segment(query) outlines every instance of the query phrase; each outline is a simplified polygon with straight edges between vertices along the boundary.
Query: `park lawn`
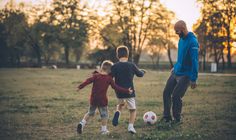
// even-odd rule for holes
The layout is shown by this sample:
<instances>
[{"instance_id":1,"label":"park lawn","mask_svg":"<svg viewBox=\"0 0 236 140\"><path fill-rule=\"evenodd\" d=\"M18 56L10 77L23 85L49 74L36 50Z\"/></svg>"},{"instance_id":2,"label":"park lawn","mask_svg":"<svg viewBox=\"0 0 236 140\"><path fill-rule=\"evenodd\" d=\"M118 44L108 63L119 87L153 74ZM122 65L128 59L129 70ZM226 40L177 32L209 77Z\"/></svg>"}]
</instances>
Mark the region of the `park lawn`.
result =
<instances>
[{"instance_id":1,"label":"park lawn","mask_svg":"<svg viewBox=\"0 0 236 140\"><path fill-rule=\"evenodd\" d=\"M162 98L162 94L169 72L148 71L144 78L135 78L135 85L137 94L137 117L135 127L137 131L137 135L132 135L127 132L128 118L128 110L126 109L122 112L119 125L116 127L111 126L111 119L115 110L117 100L113 90L109 89L108 93L109 99L109 111L110 119L108 125L110 131L110 135L104 136L100 135L100 121L98 113L87 125L82 135L76 134L76 128L78 123L86 112L88 108L88 102L91 86L86 87L78 93L76 91L76 86L87 78L91 74L92 70L57 69L58 70L46 69L0 69L0 139L63 139L80 140L84 139L95 140L108 140L112 139L121 140L129 140L133 139L148 140L154 139L155 140L184 140L201 139L224 140L231 140L236 139L236 76L229 76L199 75L198 88L194 90L189 89L183 99L183 124L173 126L159 122L151 126L144 124L142 119L143 115L146 111L154 111L160 119L163 109Z\"/></svg>"}]
</instances>

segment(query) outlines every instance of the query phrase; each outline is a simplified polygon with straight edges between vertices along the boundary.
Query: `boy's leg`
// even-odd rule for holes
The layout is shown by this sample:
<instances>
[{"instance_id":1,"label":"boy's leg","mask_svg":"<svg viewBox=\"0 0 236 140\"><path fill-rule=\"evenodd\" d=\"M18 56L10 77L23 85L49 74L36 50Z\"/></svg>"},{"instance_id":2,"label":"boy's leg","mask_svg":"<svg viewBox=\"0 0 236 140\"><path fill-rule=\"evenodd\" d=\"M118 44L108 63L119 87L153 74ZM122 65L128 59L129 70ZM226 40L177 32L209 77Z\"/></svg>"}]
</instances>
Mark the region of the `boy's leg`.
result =
<instances>
[{"instance_id":1,"label":"boy's leg","mask_svg":"<svg viewBox=\"0 0 236 140\"><path fill-rule=\"evenodd\" d=\"M117 109L114 115L112 122L113 126L117 126L118 124L119 119L120 115L122 109L125 104L125 100L123 99L118 99L118 102Z\"/></svg>"},{"instance_id":2,"label":"boy's leg","mask_svg":"<svg viewBox=\"0 0 236 140\"><path fill-rule=\"evenodd\" d=\"M108 134L109 132L107 128L107 121L109 116L108 115L108 111L107 106L103 107L98 107L102 121L101 120L102 127L101 125L101 130L102 134Z\"/></svg>"},{"instance_id":3,"label":"boy's leg","mask_svg":"<svg viewBox=\"0 0 236 140\"><path fill-rule=\"evenodd\" d=\"M174 73L171 73L171 74L167 81L166 85L164 89L163 96L164 109L163 114L163 119L166 121L164 122L168 122L172 120L171 113L170 115L171 105L171 96L174 89L177 83L177 81L176 81Z\"/></svg>"},{"instance_id":4,"label":"boy's leg","mask_svg":"<svg viewBox=\"0 0 236 140\"><path fill-rule=\"evenodd\" d=\"M80 123L79 123L77 127L77 131L80 135L82 133L83 129L90 117L94 116L96 108L97 107L91 106L90 105L89 110L84 116Z\"/></svg>"},{"instance_id":5,"label":"boy's leg","mask_svg":"<svg viewBox=\"0 0 236 140\"><path fill-rule=\"evenodd\" d=\"M174 118L176 122L180 122L181 117L182 105L182 97L184 96L187 89L189 85L190 80L189 79L187 76L177 76L176 79L177 79L177 83L176 87L173 92L172 98L173 102L173 106L172 109Z\"/></svg>"},{"instance_id":6,"label":"boy's leg","mask_svg":"<svg viewBox=\"0 0 236 140\"><path fill-rule=\"evenodd\" d=\"M130 115L128 129L128 131L132 133L133 134L137 133L136 132L136 130L134 128L134 124L136 117L136 105L135 98L128 98L126 99L128 110L129 108Z\"/></svg>"}]
</instances>

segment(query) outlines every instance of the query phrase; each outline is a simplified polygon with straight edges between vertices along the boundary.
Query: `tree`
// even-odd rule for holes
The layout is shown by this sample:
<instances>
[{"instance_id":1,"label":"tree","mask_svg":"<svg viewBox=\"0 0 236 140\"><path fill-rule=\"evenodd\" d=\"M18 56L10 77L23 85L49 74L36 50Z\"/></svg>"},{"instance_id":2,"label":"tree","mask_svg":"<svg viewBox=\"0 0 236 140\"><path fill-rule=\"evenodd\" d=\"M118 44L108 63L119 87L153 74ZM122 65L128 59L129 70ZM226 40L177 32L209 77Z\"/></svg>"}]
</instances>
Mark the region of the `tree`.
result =
<instances>
[{"instance_id":1,"label":"tree","mask_svg":"<svg viewBox=\"0 0 236 140\"><path fill-rule=\"evenodd\" d=\"M193 29L194 27L194 31L198 36L199 46L200 50L199 55L202 56L202 62L203 60L202 67L203 71L207 70L206 69L206 61L207 51L207 47L209 43L207 42L209 42L207 38L207 25L205 20L203 18L202 22L195 24L194 23Z\"/></svg>"},{"instance_id":2,"label":"tree","mask_svg":"<svg viewBox=\"0 0 236 140\"><path fill-rule=\"evenodd\" d=\"M116 32L116 35L112 37L108 37L106 36L102 38L104 39L115 47L117 47L115 42L119 42L123 43L118 45L124 45L128 47L130 51L130 54L129 59L135 63L138 64L141 54L145 47L145 46L150 38L149 35L154 34L153 32L153 28L154 26L158 28L159 28L158 22L155 21L160 21L165 18L162 13L165 8L161 5L159 1L149 0L140 0L142 1L134 0L114 0L112 1L113 9L110 13L112 13L109 18L110 21L109 26L105 26L105 28L113 27L117 28L115 29L111 30ZM116 38L113 37L117 37L116 41L112 41ZM108 29L104 30L107 31L111 31ZM103 35L105 33L103 32L100 34ZM165 13L169 14L168 12Z\"/></svg>"},{"instance_id":3,"label":"tree","mask_svg":"<svg viewBox=\"0 0 236 140\"><path fill-rule=\"evenodd\" d=\"M219 38L214 38L212 35L211 38L213 42L217 42L219 50L221 50L220 55L224 65L224 55L223 51L226 47L227 53L227 60L228 68L230 68L232 64L231 59L231 45L234 39L232 38L234 33L233 31L235 27L234 20L236 13L236 3L232 0L197 0L203 4L202 11L202 17L204 17L204 21L203 19L198 22L206 22L207 27L209 28L208 33L212 32L211 31L209 27L211 23L211 25L217 24L216 22L221 25L217 25L218 29L217 28L218 32L217 34L216 31L214 36L216 36L216 33L218 37L221 36L219 40ZM218 56L215 56L215 62L218 58ZM218 53L215 49L215 55ZM216 29L211 28L214 30ZM218 45L221 44L221 46Z\"/></svg>"},{"instance_id":4,"label":"tree","mask_svg":"<svg viewBox=\"0 0 236 140\"><path fill-rule=\"evenodd\" d=\"M148 47L147 51L152 60L152 61L154 68L159 67L159 62L162 55L162 53L164 49L164 47L161 39L153 38L149 41L148 46Z\"/></svg>"},{"instance_id":5,"label":"tree","mask_svg":"<svg viewBox=\"0 0 236 140\"><path fill-rule=\"evenodd\" d=\"M158 46L161 47L161 50L166 50L167 52L168 57L170 65L170 68L174 67L173 66L173 64L171 56L171 49L175 49L176 48L174 44L173 40L177 40L176 35L174 29L174 25L172 24L172 20L175 19L175 16L173 12L166 9L165 7L161 6L160 5L161 13L161 17L164 17L160 19L158 19L160 18L154 19L154 23L156 23L151 26L151 31L148 39L149 43L153 43L155 42L158 43ZM153 41L154 39L154 42Z\"/></svg>"},{"instance_id":6,"label":"tree","mask_svg":"<svg viewBox=\"0 0 236 140\"><path fill-rule=\"evenodd\" d=\"M7 61L5 62L1 62L6 64L10 63L12 67L13 66L19 66L21 62L21 58L23 54L25 47L24 45L26 41L26 33L24 29L27 28L28 28L28 23L27 25L25 14L18 10L10 9L4 8L6 9L1 10L1 24L2 26L1 31L4 35L5 36L1 38L5 40L4 41L2 44L2 52L3 50L2 56L4 61Z\"/></svg>"},{"instance_id":7,"label":"tree","mask_svg":"<svg viewBox=\"0 0 236 140\"><path fill-rule=\"evenodd\" d=\"M80 13L82 9L78 0L68 0L66 1L56 0L52 2L53 10L49 11L50 15L49 20L48 18L49 23L52 23L53 25L58 27L58 32L57 36L59 41L64 45L64 49L65 57L66 64L69 64L69 56L70 50L71 48L75 48L77 56L76 59L79 60L82 50L82 48L88 37L88 25L81 17Z\"/></svg>"}]
</instances>

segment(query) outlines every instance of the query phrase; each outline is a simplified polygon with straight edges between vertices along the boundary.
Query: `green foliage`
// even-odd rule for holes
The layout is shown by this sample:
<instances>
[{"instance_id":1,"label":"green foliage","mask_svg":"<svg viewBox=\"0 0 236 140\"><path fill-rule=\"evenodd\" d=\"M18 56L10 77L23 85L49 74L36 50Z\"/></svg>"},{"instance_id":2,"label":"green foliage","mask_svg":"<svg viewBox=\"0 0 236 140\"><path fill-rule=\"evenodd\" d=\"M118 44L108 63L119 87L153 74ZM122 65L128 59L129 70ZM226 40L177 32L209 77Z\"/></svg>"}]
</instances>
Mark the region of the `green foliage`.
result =
<instances>
[{"instance_id":1,"label":"green foliage","mask_svg":"<svg viewBox=\"0 0 236 140\"><path fill-rule=\"evenodd\" d=\"M59 0L56 0L52 2L53 10L49 11L50 15L49 19L51 20L49 21L56 24L53 24L58 26L57 36L59 41L59 42L63 44L64 48L65 58L66 63L69 64L69 58L70 48L75 49L76 61L79 61L80 58L85 44L88 40L88 29L89 27L85 20L84 20L78 17L82 16L80 14L81 10L79 6L79 2L76 0L63 1Z\"/></svg>"},{"instance_id":2,"label":"green foliage","mask_svg":"<svg viewBox=\"0 0 236 140\"><path fill-rule=\"evenodd\" d=\"M81 18L80 12L82 11L80 4L77 0L73 0L63 1L58 0L52 2L52 9L48 9L41 13L43 15L39 15L33 23L29 24L29 21L27 12L24 12L11 6L6 5L6 7L0 11L0 38L1 42L0 47L0 67L13 66L20 66L21 62L32 63L37 63L37 66L41 67L43 63L47 64L51 62L56 63L54 62L62 61L62 59L65 59L66 63L69 63L70 53L71 51L74 56L74 63L79 61L86 43L88 40L88 34L89 26L85 20ZM64 52L62 52L62 48L64 48ZM64 57L60 56L64 53Z\"/></svg>"},{"instance_id":3,"label":"green foliage","mask_svg":"<svg viewBox=\"0 0 236 140\"><path fill-rule=\"evenodd\" d=\"M26 22L26 18L24 13L18 10L3 9L0 11L1 15L1 19L0 23L1 25L1 29L0 36L2 36L1 39L3 41L0 47L1 47L1 54L2 60L0 64L0 66L9 66L19 65L20 63L20 59L24 54L24 47L27 37L25 30L28 26Z\"/></svg>"},{"instance_id":4,"label":"green foliage","mask_svg":"<svg viewBox=\"0 0 236 140\"><path fill-rule=\"evenodd\" d=\"M201 48L201 53L203 56L205 61L205 56L206 52L207 52L211 53L213 57L215 62L218 64L221 59L222 61L224 66L225 61L224 58L224 50L227 50L227 59L228 67L230 68L232 64L231 63L231 49L232 45L231 44L236 40L234 31L236 18L235 19L236 11L236 3L232 0L214 0L216 1L208 0L199 0L197 1L203 4L203 5L201 9L202 16L199 20L194 27L194 29L196 32L200 40L199 40L201 45L200 50Z\"/></svg>"},{"instance_id":5,"label":"green foliage","mask_svg":"<svg viewBox=\"0 0 236 140\"><path fill-rule=\"evenodd\" d=\"M144 46L146 46L146 42L150 41L153 38L160 38L164 35L166 35L168 30L173 31L173 26L164 26L171 24L171 22L174 18L174 13L170 11L165 7L158 1L150 0L140 0L142 1L136 0L132 1L122 0L114 0L110 2L113 10L108 13L111 15L106 17L105 21L111 21L107 24L106 24L100 32L103 42L106 47L112 47L116 48L119 45L124 45L128 47L130 51L130 57L129 59L135 63L138 63L142 52L144 50ZM171 37L168 35L165 39L171 41Z\"/></svg>"},{"instance_id":6,"label":"green foliage","mask_svg":"<svg viewBox=\"0 0 236 140\"><path fill-rule=\"evenodd\" d=\"M105 60L112 60L110 61L115 62L117 61L115 48L111 47L107 47L109 48L103 50L99 49L98 50L94 50L94 52L90 54L88 58L97 64L99 64L103 62Z\"/></svg>"}]
</instances>

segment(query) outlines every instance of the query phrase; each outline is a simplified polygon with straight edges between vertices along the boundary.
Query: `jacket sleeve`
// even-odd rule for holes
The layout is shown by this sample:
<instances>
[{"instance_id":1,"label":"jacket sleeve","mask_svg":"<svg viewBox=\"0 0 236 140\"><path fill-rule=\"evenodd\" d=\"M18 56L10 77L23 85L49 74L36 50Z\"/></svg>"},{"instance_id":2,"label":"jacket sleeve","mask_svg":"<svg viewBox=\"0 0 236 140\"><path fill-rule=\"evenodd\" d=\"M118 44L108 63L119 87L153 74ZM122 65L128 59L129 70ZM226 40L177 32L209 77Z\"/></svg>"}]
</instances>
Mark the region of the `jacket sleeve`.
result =
<instances>
[{"instance_id":1,"label":"jacket sleeve","mask_svg":"<svg viewBox=\"0 0 236 140\"><path fill-rule=\"evenodd\" d=\"M87 79L77 87L80 89L81 89L90 84L94 81L95 77L94 74L93 76Z\"/></svg>"},{"instance_id":2,"label":"jacket sleeve","mask_svg":"<svg viewBox=\"0 0 236 140\"><path fill-rule=\"evenodd\" d=\"M138 68L135 64L133 64L133 68L134 72L137 77L143 77L144 76L144 72L139 69Z\"/></svg>"},{"instance_id":3,"label":"jacket sleeve","mask_svg":"<svg viewBox=\"0 0 236 140\"><path fill-rule=\"evenodd\" d=\"M111 79L110 83L111 87L115 90L122 93L129 93L129 90L125 88L123 88L119 86L116 84L115 83L111 77L110 81Z\"/></svg>"},{"instance_id":4,"label":"jacket sleeve","mask_svg":"<svg viewBox=\"0 0 236 140\"><path fill-rule=\"evenodd\" d=\"M195 41L191 43L190 47L190 51L192 66L191 74L190 79L192 82L196 82L196 81L198 77L198 52L199 46L197 41Z\"/></svg>"}]
</instances>

